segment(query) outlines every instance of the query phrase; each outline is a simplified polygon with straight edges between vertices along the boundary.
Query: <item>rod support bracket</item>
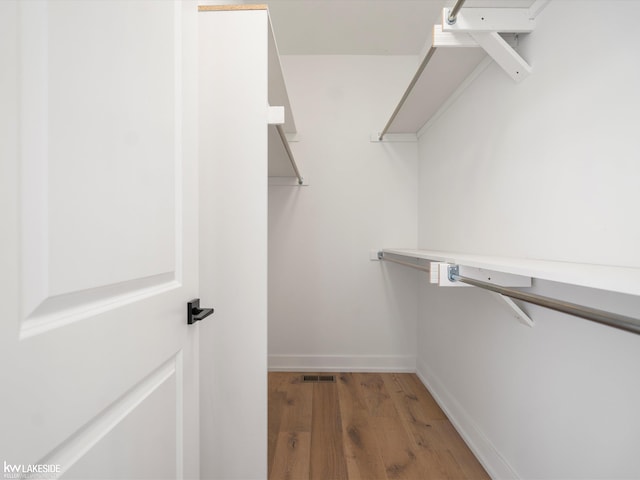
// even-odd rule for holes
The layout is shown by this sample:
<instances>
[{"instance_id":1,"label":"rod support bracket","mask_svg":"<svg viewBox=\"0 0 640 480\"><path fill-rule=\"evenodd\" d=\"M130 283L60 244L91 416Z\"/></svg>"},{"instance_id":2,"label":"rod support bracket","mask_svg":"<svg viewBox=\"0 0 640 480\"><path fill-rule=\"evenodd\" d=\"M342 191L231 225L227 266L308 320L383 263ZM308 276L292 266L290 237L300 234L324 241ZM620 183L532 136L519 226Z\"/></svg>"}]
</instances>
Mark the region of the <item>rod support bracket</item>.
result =
<instances>
[{"instance_id":1,"label":"rod support bracket","mask_svg":"<svg viewBox=\"0 0 640 480\"><path fill-rule=\"evenodd\" d=\"M448 278L450 282L454 282L457 280L453 277L459 275L459 266L457 265L449 265L448 268Z\"/></svg>"},{"instance_id":2,"label":"rod support bracket","mask_svg":"<svg viewBox=\"0 0 640 480\"><path fill-rule=\"evenodd\" d=\"M453 25L456 23L457 19L457 15L454 17L452 17L452 14L450 10L445 8L446 12L445 14L446 22L449 25Z\"/></svg>"}]
</instances>

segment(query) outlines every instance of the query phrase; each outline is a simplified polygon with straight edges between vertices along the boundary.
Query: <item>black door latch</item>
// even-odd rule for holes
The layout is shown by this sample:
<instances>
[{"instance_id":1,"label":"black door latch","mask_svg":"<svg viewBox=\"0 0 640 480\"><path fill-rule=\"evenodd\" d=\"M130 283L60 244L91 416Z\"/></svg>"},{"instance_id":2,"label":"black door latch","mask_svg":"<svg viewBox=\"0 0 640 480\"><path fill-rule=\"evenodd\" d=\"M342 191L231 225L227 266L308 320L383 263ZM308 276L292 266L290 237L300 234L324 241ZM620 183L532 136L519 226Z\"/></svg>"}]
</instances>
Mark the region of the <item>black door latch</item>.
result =
<instances>
[{"instance_id":1,"label":"black door latch","mask_svg":"<svg viewBox=\"0 0 640 480\"><path fill-rule=\"evenodd\" d=\"M208 316L214 313L214 308L200 308L200 299L198 298L192 300L188 302L187 323L192 324L198 321L202 320Z\"/></svg>"}]
</instances>

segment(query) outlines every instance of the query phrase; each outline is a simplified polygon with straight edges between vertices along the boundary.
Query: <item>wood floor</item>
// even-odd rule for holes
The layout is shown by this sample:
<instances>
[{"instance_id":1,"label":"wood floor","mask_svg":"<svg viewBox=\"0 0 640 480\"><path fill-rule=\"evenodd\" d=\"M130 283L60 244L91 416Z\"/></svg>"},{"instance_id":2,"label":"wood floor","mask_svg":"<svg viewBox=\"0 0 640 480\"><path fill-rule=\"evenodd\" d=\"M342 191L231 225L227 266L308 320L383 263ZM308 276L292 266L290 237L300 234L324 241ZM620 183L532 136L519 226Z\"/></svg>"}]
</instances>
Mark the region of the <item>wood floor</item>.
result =
<instances>
[{"instance_id":1,"label":"wood floor","mask_svg":"<svg viewBox=\"0 0 640 480\"><path fill-rule=\"evenodd\" d=\"M489 479L488 475L470 451L416 375L389 373L336 373L336 383L303 383L301 373L271 372L269 378L269 480L370 480Z\"/></svg>"}]
</instances>

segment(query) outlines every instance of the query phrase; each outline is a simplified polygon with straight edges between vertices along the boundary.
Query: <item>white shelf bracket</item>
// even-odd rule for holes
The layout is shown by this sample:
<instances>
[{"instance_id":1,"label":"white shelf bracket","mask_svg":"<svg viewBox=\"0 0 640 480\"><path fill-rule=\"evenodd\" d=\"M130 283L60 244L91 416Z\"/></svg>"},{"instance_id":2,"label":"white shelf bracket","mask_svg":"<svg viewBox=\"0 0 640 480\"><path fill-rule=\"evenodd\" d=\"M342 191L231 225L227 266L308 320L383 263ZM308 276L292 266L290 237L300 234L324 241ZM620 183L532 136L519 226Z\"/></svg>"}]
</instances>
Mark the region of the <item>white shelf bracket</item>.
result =
<instances>
[{"instance_id":1,"label":"white shelf bracket","mask_svg":"<svg viewBox=\"0 0 640 480\"><path fill-rule=\"evenodd\" d=\"M501 304L507 307L518 321L525 325L529 327L534 327L535 323L512 299L501 294L494 292L487 292L493 297Z\"/></svg>"},{"instance_id":2,"label":"white shelf bracket","mask_svg":"<svg viewBox=\"0 0 640 480\"><path fill-rule=\"evenodd\" d=\"M498 284L522 287L531 287L531 278L523 276L504 273L477 268L459 266L457 271L463 274L480 280ZM446 287L470 287L472 286L458 281L452 281L449 277L449 269L452 265L445 262L430 262L430 283L436 284ZM534 322L512 299L496 292L486 291L490 294L500 303L508 308L510 312L518 321L527 326L534 327Z\"/></svg>"},{"instance_id":3,"label":"white shelf bracket","mask_svg":"<svg viewBox=\"0 0 640 480\"><path fill-rule=\"evenodd\" d=\"M519 82L528 76L531 72L531 68L509 44L495 31L490 33L470 33L470 35L487 53L496 63L502 67L505 71L514 81Z\"/></svg>"},{"instance_id":4,"label":"white shelf bracket","mask_svg":"<svg viewBox=\"0 0 640 480\"><path fill-rule=\"evenodd\" d=\"M532 283L531 277L519 275L481 268L462 265L458 265L458 274L474 279L493 284L505 287L531 287ZM431 262L431 271L438 274L432 273L431 279L431 283L436 283L440 286L447 287L470 287L470 285L457 281L452 281L449 277L449 267L454 266L450 263L444 262Z\"/></svg>"},{"instance_id":5,"label":"white shelf bracket","mask_svg":"<svg viewBox=\"0 0 640 480\"><path fill-rule=\"evenodd\" d=\"M499 33L528 33L534 30L536 21L532 18L532 12L527 8L465 8L461 9L454 24L448 24L446 20L449 10L445 8L442 14L444 23L435 26L433 35L434 45L445 47L470 47L477 46L482 47L491 58L506 71L513 80L519 82L528 76L531 72L531 66L501 37Z\"/></svg>"}]
</instances>

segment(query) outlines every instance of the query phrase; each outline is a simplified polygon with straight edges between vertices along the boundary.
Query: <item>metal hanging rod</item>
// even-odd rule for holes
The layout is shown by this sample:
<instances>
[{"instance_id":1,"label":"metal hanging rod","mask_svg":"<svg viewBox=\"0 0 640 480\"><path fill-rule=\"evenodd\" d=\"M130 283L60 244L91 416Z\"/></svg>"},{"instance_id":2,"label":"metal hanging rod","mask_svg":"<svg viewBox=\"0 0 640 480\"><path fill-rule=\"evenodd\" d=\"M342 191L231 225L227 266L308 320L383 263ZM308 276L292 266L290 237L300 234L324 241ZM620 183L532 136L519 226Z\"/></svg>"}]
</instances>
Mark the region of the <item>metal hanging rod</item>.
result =
<instances>
[{"instance_id":1,"label":"metal hanging rod","mask_svg":"<svg viewBox=\"0 0 640 480\"><path fill-rule=\"evenodd\" d=\"M406 266L423 271L430 272L430 268L427 266L420 265L416 264L413 264L409 262L405 262L384 256L383 252L378 252L378 259L401 265Z\"/></svg>"},{"instance_id":2,"label":"metal hanging rod","mask_svg":"<svg viewBox=\"0 0 640 480\"><path fill-rule=\"evenodd\" d=\"M448 17L447 18L447 23L450 25L456 24L457 16L459 12L466 0L457 0L456 4L454 6L449 13Z\"/></svg>"},{"instance_id":3,"label":"metal hanging rod","mask_svg":"<svg viewBox=\"0 0 640 480\"><path fill-rule=\"evenodd\" d=\"M596 309L552 298L508 288L466 277L459 275L459 268L456 264L455 266L449 266L449 281L457 281L495 292L508 297L520 300L564 313L583 318L595 322L630 332L640 334L640 319L637 319L614 313Z\"/></svg>"},{"instance_id":4,"label":"metal hanging rod","mask_svg":"<svg viewBox=\"0 0 640 480\"><path fill-rule=\"evenodd\" d=\"M410 83L398 104L392 114L390 118L377 138L381 141L400 111L411 92L418 81L421 75L436 51L436 47L431 46L413 77Z\"/></svg>"},{"instance_id":5,"label":"metal hanging rod","mask_svg":"<svg viewBox=\"0 0 640 480\"><path fill-rule=\"evenodd\" d=\"M300 172L296 163L292 152L290 149L289 144L281 124L280 126L279 124L275 126L277 130L289 159L293 169L298 180L298 185L303 185L303 178Z\"/></svg>"}]
</instances>

